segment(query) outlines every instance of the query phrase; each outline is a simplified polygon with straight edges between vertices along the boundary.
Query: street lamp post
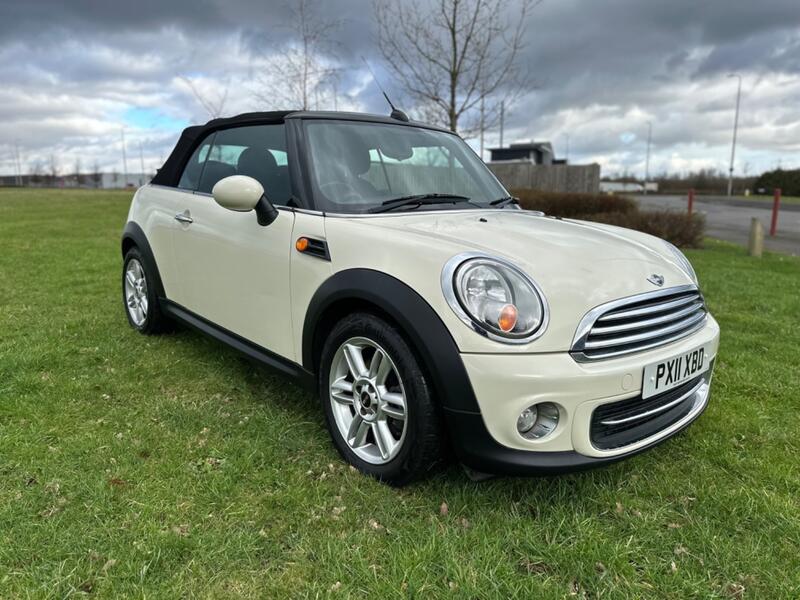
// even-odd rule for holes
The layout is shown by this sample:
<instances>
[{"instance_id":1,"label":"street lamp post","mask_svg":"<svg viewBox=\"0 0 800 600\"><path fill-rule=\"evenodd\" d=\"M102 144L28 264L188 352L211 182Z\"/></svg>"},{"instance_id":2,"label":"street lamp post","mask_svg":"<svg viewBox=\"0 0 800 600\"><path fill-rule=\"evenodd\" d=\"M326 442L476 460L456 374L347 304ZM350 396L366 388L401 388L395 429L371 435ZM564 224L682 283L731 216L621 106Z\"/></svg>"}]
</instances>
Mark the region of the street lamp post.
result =
<instances>
[{"instance_id":1,"label":"street lamp post","mask_svg":"<svg viewBox=\"0 0 800 600\"><path fill-rule=\"evenodd\" d=\"M122 150L123 172L124 181L122 186L127 190L128 178L127 162L126 153L126 146L125 142L124 127L121 130L121 146Z\"/></svg>"},{"instance_id":2,"label":"street lamp post","mask_svg":"<svg viewBox=\"0 0 800 600\"><path fill-rule=\"evenodd\" d=\"M504 130L504 124L505 110L504 101L501 101L500 108L500 132L499 147L503 148Z\"/></svg>"},{"instance_id":3,"label":"street lamp post","mask_svg":"<svg viewBox=\"0 0 800 600\"><path fill-rule=\"evenodd\" d=\"M14 146L15 164L17 175L17 185L22 186L24 182L22 169L22 165L20 153L19 148L19 141L17 138L14 142Z\"/></svg>"},{"instance_id":4,"label":"street lamp post","mask_svg":"<svg viewBox=\"0 0 800 600\"><path fill-rule=\"evenodd\" d=\"M647 193L647 183L649 179L649 173L650 151L651 147L652 127L652 123L649 121L647 121L648 128L647 147L646 152L645 175L644 187L643 192L645 196Z\"/></svg>"},{"instance_id":5,"label":"street lamp post","mask_svg":"<svg viewBox=\"0 0 800 600\"><path fill-rule=\"evenodd\" d=\"M737 137L738 124L742 78L740 74L732 73L727 76L730 77L738 77L737 97L736 97L735 114L730 161L727 193L728 197L732 196L733 176L735 152Z\"/></svg>"}]
</instances>

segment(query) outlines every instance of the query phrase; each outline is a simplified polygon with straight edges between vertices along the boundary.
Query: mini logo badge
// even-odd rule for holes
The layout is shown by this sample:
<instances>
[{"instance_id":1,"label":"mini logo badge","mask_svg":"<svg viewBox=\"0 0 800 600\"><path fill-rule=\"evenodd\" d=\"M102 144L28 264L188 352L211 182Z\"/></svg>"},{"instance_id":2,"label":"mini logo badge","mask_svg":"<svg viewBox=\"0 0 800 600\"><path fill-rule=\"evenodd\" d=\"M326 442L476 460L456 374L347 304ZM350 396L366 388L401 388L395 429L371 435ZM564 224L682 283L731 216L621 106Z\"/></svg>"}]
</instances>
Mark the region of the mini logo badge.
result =
<instances>
[{"instance_id":1,"label":"mini logo badge","mask_svg":"<svg viewBox=\"0 0 800 600\"><path fill-rule=\"evenodd\" d=\"M663 285L665 280L663 276L658 274L651 274L647 279L649 282L659 287Z\"/></svg>"}]
</instances>

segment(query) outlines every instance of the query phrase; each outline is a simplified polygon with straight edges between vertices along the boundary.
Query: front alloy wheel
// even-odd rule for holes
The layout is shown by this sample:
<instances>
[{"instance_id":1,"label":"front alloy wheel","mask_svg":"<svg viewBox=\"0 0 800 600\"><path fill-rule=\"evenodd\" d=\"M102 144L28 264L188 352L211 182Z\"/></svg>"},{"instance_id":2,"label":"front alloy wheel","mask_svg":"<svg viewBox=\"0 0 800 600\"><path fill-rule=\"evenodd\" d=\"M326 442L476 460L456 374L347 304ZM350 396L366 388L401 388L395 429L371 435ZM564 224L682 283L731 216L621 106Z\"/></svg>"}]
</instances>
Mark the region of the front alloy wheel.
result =
<instances>
[{"instance_id":1,"label":"front alloy wheel","mask_svg":"<svg viewBox=\"0 0 800 600\"><path fill-rule=\"evenodd\" d=\"M330 399L333 415L340 433L355 454L365 461L374 464L386 464L395 457L402 446L406 431L406 405L404 387L396 367L384 349L368 338L357 337L346 340L336 351L330 372Z\"/></svg>"},{"instance_id":2,"label":"front alloy wheel","mask_svg":"<svg viewBox=\"0 0 800 600\"><path fill-rule=\"evenodd\" d=\"M443 441L439 415L426 380L426 376L415 355L395 326L372 314L356 313L344 318L333 328L322 349L319 375L320 395L327 424L336 448L345 459L364 473L397 486L425 476L441 460Z\"/></svg>"}]
</instances>

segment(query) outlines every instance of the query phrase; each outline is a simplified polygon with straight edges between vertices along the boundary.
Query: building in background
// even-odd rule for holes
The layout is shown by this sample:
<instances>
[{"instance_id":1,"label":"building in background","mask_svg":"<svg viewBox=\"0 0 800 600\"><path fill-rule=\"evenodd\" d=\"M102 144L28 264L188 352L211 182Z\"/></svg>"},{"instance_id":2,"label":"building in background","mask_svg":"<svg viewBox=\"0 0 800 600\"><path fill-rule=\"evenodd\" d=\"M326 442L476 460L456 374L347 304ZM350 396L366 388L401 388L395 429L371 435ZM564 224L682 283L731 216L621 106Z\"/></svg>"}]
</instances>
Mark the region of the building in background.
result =
<instances>
[{"instance_id":1,"label":"building in background","mask_svg":"<svg viewBox=\"0 0 800 600\"><path fill-rule=\"evenodd\" d=\"M646 186L647 192L655 193L658 192L659 187L658 182L648 182L644 184L640 182L632 181L601 181L599 185L600 191L604 193L614 194L615 193L643 193Z\"/></svg>"},{"instance_id":2,"label":"building in background","mask_svg":"<svg viewBox=\"0 0 800 600\"><path fill-rule=\"evenodd\" d=\"M537 142L531 141L522 143L513 143L509 146L489 149L491 158L489 162L520 161L527 161L539 165L566 164L566 159L556 159L554 151L550 142Z\"/></svg>"},{"instance_id":3,"label":"building in background","mask_svg":"<svg viewBox=\"0 0 800 600\"><path fill-rule=\"evenodd\" d=\"M103 173L87 173L58 175L54 176L50 174L29 174L20 176L14 175L0 175L0 187L7 186L67 188L104 189L114 189L137 188L149 182L154 174L130 173L126 176L118 172Z\"/></svg>"},{"instance_id":4,"label":"building in background","mask_svg":"<svg viewBox=\"0 0 800 600\"><path fill-rule=\"evenodd\" d=\"M507 189L531 189L550 192L571 193L588 193L595 194L599 192L600 178L600 165L595 163L584 165L569 165L566 159L557 159L550 142L530 142L510 144L510 146L490 149L491 158L488 166Z\"/></svg>"}]
</instances>

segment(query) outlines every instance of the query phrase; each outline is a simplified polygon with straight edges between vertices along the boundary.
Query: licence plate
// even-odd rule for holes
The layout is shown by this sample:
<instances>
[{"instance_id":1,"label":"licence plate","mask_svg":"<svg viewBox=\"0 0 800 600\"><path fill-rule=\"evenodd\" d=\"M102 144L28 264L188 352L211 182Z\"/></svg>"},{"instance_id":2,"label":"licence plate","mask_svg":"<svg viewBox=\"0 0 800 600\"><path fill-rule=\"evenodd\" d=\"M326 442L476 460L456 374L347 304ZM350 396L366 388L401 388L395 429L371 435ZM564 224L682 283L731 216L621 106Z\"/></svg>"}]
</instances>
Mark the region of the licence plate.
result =
<instances>
[{"instance_id":1,"label":"licence plate","mask_svg":"<svg viewBox=\"0 0 800 600\"><path fill-rule=\"evenodd\" d=\"M682 384L704 371L709 357L705 347L700 347L662 361L648 365L644 369L642 392L643 399L665 392Z\"/></svg>"}]
</instances>

